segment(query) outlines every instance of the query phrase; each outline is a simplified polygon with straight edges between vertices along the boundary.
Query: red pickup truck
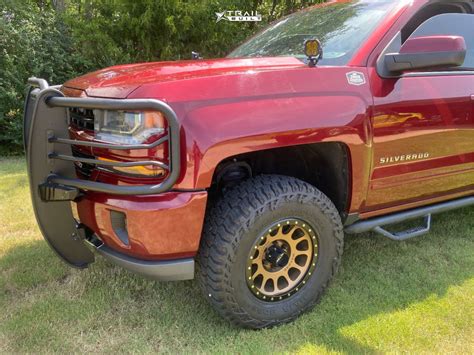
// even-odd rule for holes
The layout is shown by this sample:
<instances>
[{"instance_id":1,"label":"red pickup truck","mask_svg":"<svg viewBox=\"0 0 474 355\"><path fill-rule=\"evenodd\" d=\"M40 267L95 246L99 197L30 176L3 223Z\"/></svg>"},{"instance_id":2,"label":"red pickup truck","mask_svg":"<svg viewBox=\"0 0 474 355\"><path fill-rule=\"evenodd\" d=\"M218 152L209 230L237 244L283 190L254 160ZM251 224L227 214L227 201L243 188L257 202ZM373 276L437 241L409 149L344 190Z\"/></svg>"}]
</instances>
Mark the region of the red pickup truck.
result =
<instances>
[{"instance_id":1,"label":"red pickup truck","mask_svg":"<svg viewBox=\"0 0 474 355\"><path fill-rule=\"evenodd\" d=\"M182 280L195 278L195 264L204 295L221 315L241 327L260 328L291 321L316 303L341 264L343 235L373 231L398 241L428 233L433 214L474 204L474 5L473 1L417 0L410 1L342 0L315 6L277 21L222 59L151 63L115 66L74 79L60 86L49 86L45 79L31 78L24 119L25 143L32 200L39 227L50 246L71 266L83 269L94 261L94 251L126 269L157 280ZM409 220L420 220L418 227L394 231L393 225Z\"/></svg>"}]
</instances>

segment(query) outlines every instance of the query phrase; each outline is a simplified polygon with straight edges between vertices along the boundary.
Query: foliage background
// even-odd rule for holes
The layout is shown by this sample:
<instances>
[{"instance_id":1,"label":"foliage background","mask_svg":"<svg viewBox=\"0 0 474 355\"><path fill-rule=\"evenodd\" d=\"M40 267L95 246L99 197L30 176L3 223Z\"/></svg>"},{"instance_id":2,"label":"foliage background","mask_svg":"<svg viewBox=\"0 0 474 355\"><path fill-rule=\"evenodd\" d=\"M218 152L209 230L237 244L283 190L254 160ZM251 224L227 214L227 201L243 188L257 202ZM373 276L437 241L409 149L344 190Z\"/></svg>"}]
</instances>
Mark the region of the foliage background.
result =
<instances>
[{"instance_id":1,"label":"foliage background","mask_svg":"<svg viewBox=\"0 0 474 355\"><path fill-rule=\"evenodd\" d=\"M51 83L57 84L74 77L94 70L116 64L135 62L186 59L190 58L191 51L197 51L206 58L222 57L246 38L269 22L294 11L322 1L318 0L0 0L0 154L16 154L21 152L22 110L27 77L34 76L45 78ZM216 22L215 12L220 12L225 10L259 11L263 18L262 23L244 23Z\"/></svg>"}]
</instances>

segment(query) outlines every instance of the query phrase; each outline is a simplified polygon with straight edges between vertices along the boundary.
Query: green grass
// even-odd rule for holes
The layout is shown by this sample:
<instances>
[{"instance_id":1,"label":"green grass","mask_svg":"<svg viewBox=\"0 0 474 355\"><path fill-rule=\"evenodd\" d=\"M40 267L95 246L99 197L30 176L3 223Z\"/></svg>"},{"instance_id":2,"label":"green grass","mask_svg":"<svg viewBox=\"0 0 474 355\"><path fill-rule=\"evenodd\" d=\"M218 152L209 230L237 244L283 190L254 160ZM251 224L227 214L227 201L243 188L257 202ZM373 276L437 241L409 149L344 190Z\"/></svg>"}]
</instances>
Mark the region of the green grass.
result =
<instances>
[{"instance_id":1,"label":"green grass","mask_svg":"<svg viewBox=\"0 0 474 355\"><path fill-rule=\"evenodd\" d=\"M202 298L195 282L160 283L148 281L108 264L99 258L87 271L69 269L56 257L43 240L35 223L30 203L24 164L20 158L0 158L0 352L121 352L224 353L270 353L359 353L404 352L474 353L474 209L465 209L434 217L433 233L415 240L398 243L370 234L347 238L342 266L335 280L320 304L312 311L291 324L272 329L259 331L243 330L231 326L217 316Z\"/></svg>"}]
</instances>

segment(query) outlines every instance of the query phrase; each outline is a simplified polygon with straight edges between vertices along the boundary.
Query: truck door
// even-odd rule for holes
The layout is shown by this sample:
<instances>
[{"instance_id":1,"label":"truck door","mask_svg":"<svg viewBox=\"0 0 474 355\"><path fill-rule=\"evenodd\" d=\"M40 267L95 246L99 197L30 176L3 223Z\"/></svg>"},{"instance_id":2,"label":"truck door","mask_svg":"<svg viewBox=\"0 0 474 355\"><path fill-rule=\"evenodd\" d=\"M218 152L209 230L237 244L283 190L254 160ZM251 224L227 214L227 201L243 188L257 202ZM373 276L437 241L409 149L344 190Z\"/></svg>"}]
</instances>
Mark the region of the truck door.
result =
<instances>
[{"instance_id":1,"label":"truck door","mask_svg":"<svg viewBox=\"0 0 474 355\"><path fill-rule=\"evenodd\" d=\"M407 208L421 202L442 200L474 193L474 23L474 15L449 13L434 16L419 26L408 38L436 35L464 36L468 50L463 66L453 69L442 68L425 72L408 72L398 78L390 79L375 78L380 89L374 98L374 106L372 122L373 132L373 165L366 205L366 211L378 210L402 205ZM399 34L399 48L401 44L403 35Z\"/></svg>"}]
</instances>

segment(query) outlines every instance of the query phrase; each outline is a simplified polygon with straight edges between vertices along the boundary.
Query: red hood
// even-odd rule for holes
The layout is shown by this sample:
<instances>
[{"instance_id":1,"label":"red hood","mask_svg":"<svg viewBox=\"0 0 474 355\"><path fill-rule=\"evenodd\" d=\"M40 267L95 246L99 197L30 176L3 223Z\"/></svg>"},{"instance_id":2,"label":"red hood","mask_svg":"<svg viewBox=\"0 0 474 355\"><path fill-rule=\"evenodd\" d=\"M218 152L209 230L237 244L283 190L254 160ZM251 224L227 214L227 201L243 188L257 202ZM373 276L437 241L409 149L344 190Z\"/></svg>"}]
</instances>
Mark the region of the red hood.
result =
<instances>
[{"instance_id":1,"label":"red hood","mask_svg":"<svg viewBox=\"0 0 474 355\"><path fill-rule=\"evenodd\" d=\"M120 98L125 98L136 89L144 84L180 80L239 73L249 71L253 72L305 66L300 60L292 57L277 57L273 58L255 58L233 59L201 60L146 63L116 66L97 71L71 80L65 83L64 87L75 89L85 90L88 96Z\"/></svg>"}]
</instances>

